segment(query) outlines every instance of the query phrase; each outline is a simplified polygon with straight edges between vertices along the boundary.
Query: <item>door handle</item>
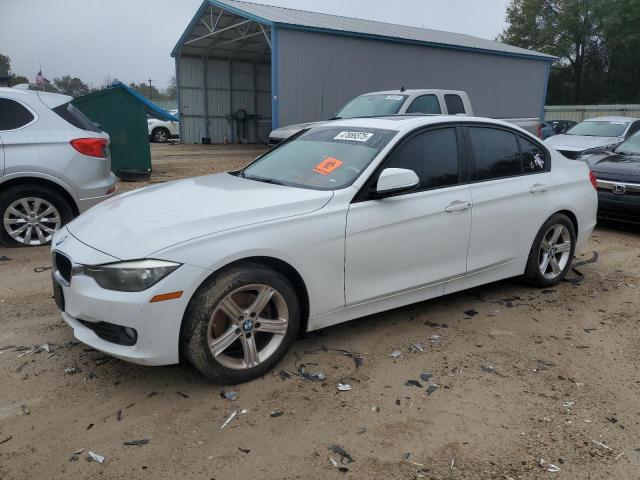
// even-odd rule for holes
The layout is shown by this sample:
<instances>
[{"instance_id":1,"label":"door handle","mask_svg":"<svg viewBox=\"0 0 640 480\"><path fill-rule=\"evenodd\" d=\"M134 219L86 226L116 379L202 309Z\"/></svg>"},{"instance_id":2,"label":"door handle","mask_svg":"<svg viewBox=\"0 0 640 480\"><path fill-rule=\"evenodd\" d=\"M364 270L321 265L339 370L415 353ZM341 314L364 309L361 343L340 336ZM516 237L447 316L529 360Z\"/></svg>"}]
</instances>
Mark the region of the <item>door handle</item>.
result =
<instances>
[{"instance_id":1,"label":"door handle","mask_svg":"<svg viewBox=\"0 0 640 480\"><path fill-rule=\"evenodd\" d=\"M530 192L533 193L538 193L545 192L547 189L547 185L541 184L535 184L530 188Z\"/></svg>"},{"instance_id":2,"label":"door handle","mask_svg":"<svg viewBox=\"0 0 640 480\"><path fill-rule=\"evenodd\" d=\"M471 202L467 201L454 201L445 208L445 212L449 212L449 213L453 212L462 211L469 209L471 206Z\"/></svg>"}]
</instances>

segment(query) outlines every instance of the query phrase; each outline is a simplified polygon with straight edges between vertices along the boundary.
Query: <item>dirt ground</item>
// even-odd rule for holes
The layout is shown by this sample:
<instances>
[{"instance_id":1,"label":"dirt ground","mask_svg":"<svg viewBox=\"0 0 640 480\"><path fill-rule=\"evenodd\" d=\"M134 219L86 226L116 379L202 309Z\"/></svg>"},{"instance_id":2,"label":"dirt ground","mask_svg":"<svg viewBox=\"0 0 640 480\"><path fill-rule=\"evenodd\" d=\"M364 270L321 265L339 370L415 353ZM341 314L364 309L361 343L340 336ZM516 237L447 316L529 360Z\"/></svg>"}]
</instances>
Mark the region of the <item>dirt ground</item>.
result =
<instances>
[{"instance_id":1,"label":"dirt ground","mask_svg":"<svg viewBox=\"0 0 640 480\"><path fill-rule=\"evenodd\" d=\"M148 369L115 360L74 341L70 328L63 322L52 300L49 271L38 273L33 269L49 265L48 248L0 249L0 281L0 479L126 479L258 479L365 478L376 479L640 479L640 229L600 225L580 258L587 259L598 251L598 261L580 268L586 279L576 286L566 282L551 290L531 289L513 279L340 325L301 338L275 371L259 380L232 388L239 394L234 402L220 397L223 387L211 384L187 365ZM154 145L154 182L238 167L258 155L258 148ZM325 372L325 381L312 381L296 376L281 378L279 370L295 372L303 365L311 372ZM354 459L350 463L328 447L339 444ZM362 367L337 349L345 349L363 356ZM105 457L104 464L86 460L89 450ZM554 473L540 466L541 458L561 469ZM145 446L127 446L122 442L149 439ZM350 383L352 391L337 391L337 383ZM239 414L222 430L221 426L233 411ZM438 389L427 395L428 384L438 384ZM424 351L410 347L412 342L424 345ZM434 376L427 382L420 377L427 372ZM64 373L67 368L78 368L78 373ZM404 383L416 379L422 387Z\"/></svg>"}]
</instances>

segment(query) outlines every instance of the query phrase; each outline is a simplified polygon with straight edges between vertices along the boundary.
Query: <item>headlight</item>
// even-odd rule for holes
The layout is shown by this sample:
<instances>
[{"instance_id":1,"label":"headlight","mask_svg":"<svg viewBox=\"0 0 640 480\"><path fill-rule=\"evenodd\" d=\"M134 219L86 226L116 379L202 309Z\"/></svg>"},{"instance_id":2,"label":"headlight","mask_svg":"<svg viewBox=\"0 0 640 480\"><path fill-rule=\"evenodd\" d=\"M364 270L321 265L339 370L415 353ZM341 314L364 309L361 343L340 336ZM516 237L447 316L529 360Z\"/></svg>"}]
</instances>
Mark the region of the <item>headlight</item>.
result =
<instances>
[{"instance_id":1,"label":"headlight","mask_svg":"<svg viewBox=\"0 0 640 480\"><path fill-rule=\"evenodd\" d=\"M86 265L75 265L73 271L73 275L83 275L91 277L104 289L127 292L139 292L149 288L178 268L181 264L159 260L140 260L138 261L128 261L110 264L96 266Z\"/></svg>"}]
</instances>

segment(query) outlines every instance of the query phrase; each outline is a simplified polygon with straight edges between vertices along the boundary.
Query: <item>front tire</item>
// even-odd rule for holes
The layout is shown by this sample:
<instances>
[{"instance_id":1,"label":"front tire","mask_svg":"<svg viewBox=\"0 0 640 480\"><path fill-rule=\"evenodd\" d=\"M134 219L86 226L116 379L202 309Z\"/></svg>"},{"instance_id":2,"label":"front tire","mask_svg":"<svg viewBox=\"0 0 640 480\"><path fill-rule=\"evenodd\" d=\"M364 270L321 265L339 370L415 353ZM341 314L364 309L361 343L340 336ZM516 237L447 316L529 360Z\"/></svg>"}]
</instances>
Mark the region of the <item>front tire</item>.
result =
<instances>
[{"instance_id":1,"label":"front tire","mask_svg":"<svg viewBox=\"0 0 640 480\"><path fill-rule=\"evenodd\" d=\"M169 130L163 127L157 127L159 128L155 128L152 132L152 141L155 143L165 143L169 141L171 135L170 134Z\"/></svg>"},{"instance_id":2,"label":"front tire","mask_svg":"<svg viewBox=\"0 0 640 480\"><path fill-rule=\"evenodd\" d=\"M566 215L558 213L548 219L537 234L530 252L524 277L526 281L532 285L544 288L552 287L561 282L570 269L575 252L576 238L575 228L572 222Z\"/></svg>"},{"instance_id":3,"label":"front tire","mask_svg":"<svg viewBox=\"0 0 640 480\"><path fill-rule=\"evenodd\" d=\"M0 217L2 221L0 228L0 244L7 247L28 246L40 246L48 244L57 229L73 219L73 211L71 206L65 198L55 191L44 186L32 184L13 186L0 194Z\"/></svg>"},{"instance_id":4,"label":"front tire","mask_svg":"<svg viewBox=\"0 0 640 480\"><path fill-rule=\"evenodd\" d=\"M185 313L182 335L184 353L192 364L205 376L217 383L226 384L236 384L246 382L262 376L274 367L283 357L298 335L300 323L300 309L295 290L289 281L280 273L258 264L248 263L215 275L200 287L190 302Z\"/></svg>"}]
</instances>

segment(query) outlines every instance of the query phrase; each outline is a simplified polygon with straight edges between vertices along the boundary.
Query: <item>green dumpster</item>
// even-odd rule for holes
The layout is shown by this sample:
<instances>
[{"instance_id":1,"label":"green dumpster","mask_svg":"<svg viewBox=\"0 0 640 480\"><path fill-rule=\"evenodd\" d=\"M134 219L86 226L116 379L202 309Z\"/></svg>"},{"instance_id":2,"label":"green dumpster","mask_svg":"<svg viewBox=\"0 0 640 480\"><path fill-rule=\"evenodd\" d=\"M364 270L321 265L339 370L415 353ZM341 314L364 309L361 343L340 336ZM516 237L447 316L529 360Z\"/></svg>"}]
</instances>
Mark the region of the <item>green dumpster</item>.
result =
<instances>
[{"instance_id":1,"label":"green dumpster","mask_svg":"<svg viewBox=\"0 0 640 480\"><path fill-rule=\"evenodd\" d=\"M151 161L147 121L148 114L156 118L175 121L174 117L149 101L130 87L119 82L107 88L74 99L72 103L93 121L110 136L110 147L113 173L123 180L128 181L147 180L151 175Z\"/></svg>"}]
</instances>

